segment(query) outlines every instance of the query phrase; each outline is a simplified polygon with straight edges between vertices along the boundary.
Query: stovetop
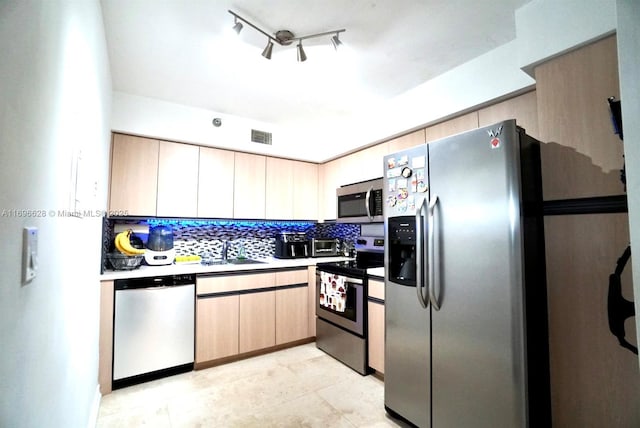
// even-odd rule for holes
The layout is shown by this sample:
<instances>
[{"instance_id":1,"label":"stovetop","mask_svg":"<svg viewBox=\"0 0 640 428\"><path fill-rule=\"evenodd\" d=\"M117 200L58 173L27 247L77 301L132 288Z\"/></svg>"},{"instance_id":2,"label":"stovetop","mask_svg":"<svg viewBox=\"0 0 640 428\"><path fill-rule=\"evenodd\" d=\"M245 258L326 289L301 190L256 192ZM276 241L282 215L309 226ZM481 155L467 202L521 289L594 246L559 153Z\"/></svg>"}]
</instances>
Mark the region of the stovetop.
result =
<instances>
[{"instance_id":1,"label":"stovetop","mask_svg":"<svg viewBox=\"0 0 640 428\"><path fill-rule=\"evenodd\" d=\"M355 260L337 262L317 263L317 270L342 275L361 278L365 278L367 273L367 269L380 267L384 267L384 240L380 238L373 238L361 237L356 240L356 247L357 252Z\"/></svg>"}]
</instances>

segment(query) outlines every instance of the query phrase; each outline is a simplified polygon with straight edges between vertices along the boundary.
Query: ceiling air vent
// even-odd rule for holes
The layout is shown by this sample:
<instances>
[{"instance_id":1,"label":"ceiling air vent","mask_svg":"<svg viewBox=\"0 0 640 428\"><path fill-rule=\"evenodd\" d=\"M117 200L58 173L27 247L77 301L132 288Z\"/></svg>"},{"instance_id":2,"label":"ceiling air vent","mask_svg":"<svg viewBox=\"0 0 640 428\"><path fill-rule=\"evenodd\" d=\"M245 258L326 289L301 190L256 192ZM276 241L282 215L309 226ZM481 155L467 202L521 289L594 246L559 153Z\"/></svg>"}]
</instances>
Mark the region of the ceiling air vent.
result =
<instances>
[{"instance_id":1,"label":"ceiling air vent","mask_svg":"<svg viewBox=\"0 0 640 428\"><path fill-rule=\"evenodd\" d=\"M251 132L251 142L269 145L273 144L272 143L272 133L263 131L256 130L252 129Z\"/></svg>"}]
</instances>

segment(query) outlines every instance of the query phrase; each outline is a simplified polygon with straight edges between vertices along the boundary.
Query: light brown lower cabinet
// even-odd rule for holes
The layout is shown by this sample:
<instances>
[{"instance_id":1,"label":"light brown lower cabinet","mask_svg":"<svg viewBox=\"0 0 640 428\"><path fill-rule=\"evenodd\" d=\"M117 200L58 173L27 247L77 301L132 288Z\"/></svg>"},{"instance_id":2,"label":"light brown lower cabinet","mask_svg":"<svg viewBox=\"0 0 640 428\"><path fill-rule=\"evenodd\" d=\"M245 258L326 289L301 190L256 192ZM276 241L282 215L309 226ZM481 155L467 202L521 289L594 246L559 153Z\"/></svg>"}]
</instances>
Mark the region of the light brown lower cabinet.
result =
<instances>
[{"instance_id":1,"label":"light brown lower cabinet","mask_svg":"<svg viewBox=\"0 0 640 428\"><path fill-rule=\"evenodd\" d=\"M275 303L276 313L276 345L278 345L303 339L309 337L308 326L308 286L300 286L288 287L276 290L276 299Z\"/></svg>"},{"instance_id":2,"label":"light brown lower cabinet","mask_svg":"<svg viewBox=\"0 0 640 428\"><path fill-rule=\"evenodd\" d=\"M258 292L252 292L240 295L239 332L239 349L240 353L248 352L270 347L275 345L275 291L262 291Z\"/></svg>"},{"instance_id":3,"label":"light brown lower cabinet","mask_svg":"<svg viewBox=\"0 0 640 428\"><path fill-rule=\"evenodd\" d=\"M239 351L239 295L222 295L224 296L201 297L197 298L196 319L196 339L195 362L198 363L236 355Z\"/></svg>"},{"instance_id":4,"label":"light brown lower cabinet","mask_svg":"<svg viewBox=\"0 0 640 428\"><path fill-rule=\"evenodd\" d=\"M242 274L203 276L197 278L196 329L196 365L202 367L213 361L306 339L313 336L309 330L309 305L308 268L292 269Z\"/></svg>"},{"instance_id":5,"label":"light brown lower cabinet","mask_svg":"<svg viewBox=\"0 0 640 428\"><path fill-rule=\"evenodd\" d=\"M385 320L385 308L383 304L370 301L368 303L368 314L369 332L368 341L369 367L370 367L380 373L384 373L384 342Z\"/></svg>"},{"instance_id":6,"label":"light brown lower cabinet","mask_svg":"<svg viewBox=\"0 0 640 428\"><path fill-rule=\"evenodd\" d=\"M368 296L376 300L368 300L368 353L369 367L373 369L380 374L384 374L384 358L385 336L385 318L384 295L384 281L370 280L369 285L369 292Z\"/></svg>"}]
</instances>

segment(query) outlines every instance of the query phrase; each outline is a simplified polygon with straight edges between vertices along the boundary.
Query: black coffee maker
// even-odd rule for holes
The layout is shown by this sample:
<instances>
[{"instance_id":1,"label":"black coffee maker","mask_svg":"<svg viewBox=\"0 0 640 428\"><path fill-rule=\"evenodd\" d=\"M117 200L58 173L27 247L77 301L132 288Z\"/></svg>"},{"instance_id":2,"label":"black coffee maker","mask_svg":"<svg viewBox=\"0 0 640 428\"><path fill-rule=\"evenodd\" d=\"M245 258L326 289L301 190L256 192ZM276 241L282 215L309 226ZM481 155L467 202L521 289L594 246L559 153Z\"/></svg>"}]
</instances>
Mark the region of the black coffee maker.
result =
<instances>
[{"instance_id":1,"label":"black coffee maker","mask_svg":"<svg viewBox=\"0 0 640 428\"><path fill-rule=\"evenodd\" d=\"M281 232L276 236L275 249L275 257L282 259L303 258L310 257L309 247L309 243L305 233L303 232Z\"/></svg>"}]
</instances>

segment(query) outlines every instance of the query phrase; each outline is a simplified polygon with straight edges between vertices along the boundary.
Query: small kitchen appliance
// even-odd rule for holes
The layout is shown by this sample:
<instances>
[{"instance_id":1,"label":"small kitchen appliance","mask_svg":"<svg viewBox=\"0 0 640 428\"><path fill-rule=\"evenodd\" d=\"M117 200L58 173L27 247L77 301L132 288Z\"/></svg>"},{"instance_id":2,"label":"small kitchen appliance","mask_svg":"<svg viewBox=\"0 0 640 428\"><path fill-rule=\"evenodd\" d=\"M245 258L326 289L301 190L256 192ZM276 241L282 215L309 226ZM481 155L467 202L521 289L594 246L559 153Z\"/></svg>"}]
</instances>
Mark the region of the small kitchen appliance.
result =
<instances>
[{"instance_id":1,"label":"small kitchen appliance","mask_svg":"<svg viewBox=\"0 0 640 428\"><path fill-rule=\"evenodd\" d=\"M375 223L381 223L384 221L383 212L383 178L376 179L342 186L336 190L337 206L336 221L340 223L354 223L358 224Z\"/></svg>"},{"instance_id":2,"label":"small kitchen appliance","mask_svg":"<svg viewBox=\"0 0 640 428\"><path fill-rule=\"evenodd\" d=\"M339 256L339 244L340 240L336 238L311 238L311 257L320 257Z\"/></svg>"},{"instance_id":3,"label":"small kitchen appliance","mask_svg":"<svg viewBox=\"0 0 640 428\"><path fill-rule=\"evenodd\" d=\"M173 232L171 228L163 225L159 225L150 229L146 246L145 256L145 260L148 265L165 265L172 264L174 261L176 253L173 244Z\"/></svg>"},{"instance_id":4,"label":"small kitchen appliance","mask_svg":"<svg viewBox=\"0 0 640 428\"><path fill-rule=\"evenodd\" d=\"M309 243L305 233L303 232L288 232L284 231L276 235L275 250L275 258L285 259L302 258L310 257L309 247Z\"/></svg>"}]
</instances>

